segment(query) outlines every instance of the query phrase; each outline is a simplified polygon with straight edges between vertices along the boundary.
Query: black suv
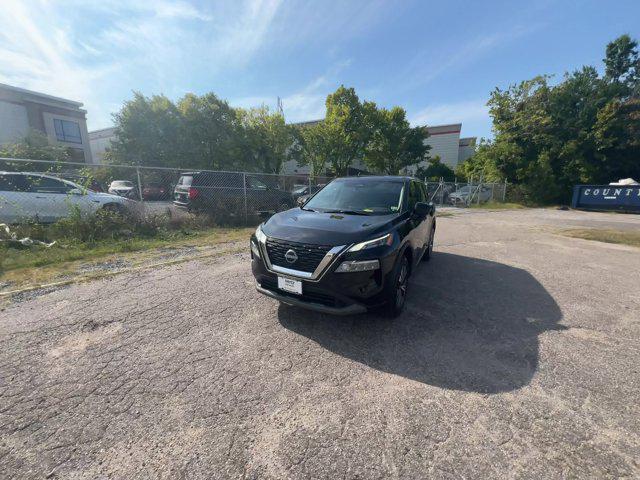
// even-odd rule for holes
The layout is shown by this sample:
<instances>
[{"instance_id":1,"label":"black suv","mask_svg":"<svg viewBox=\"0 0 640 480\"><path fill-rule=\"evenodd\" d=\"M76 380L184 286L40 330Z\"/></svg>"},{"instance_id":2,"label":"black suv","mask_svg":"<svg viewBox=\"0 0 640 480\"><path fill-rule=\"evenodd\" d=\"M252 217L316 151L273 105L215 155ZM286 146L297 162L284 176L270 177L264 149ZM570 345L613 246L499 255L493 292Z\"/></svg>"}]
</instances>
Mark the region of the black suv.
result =
<instances>
[{"instance_id":1,"label":"black suv","mask_svg":"<svg viewBox=\"0 0 640 480\"><path fill-rule=\"evenodd\" d=\"M186 172L181 175L174 189L174 205L193 211L212 213L224 212L229 213L266 213L279 212L291 208L295 203L291 193L269 186L254 175L234 172Z\"/></svg>"},{"instance_id":2,"label":"black suv","mask_svg":"<svg viewBox=\"0 0 640 480\"><path fill-rule=\"evenodd\" d=\"M389 316L397 316L405 305L408 279L421 260L428 260L431 254L436 226L434 205L427 203L425 184L411 177L342 177L331 182L302 206L275 215L258 227L250 242L253 273L256 279L258 291L283 303L334 314L351 314L364 312L375 307L384 307Z\"/></svg>"}]
</instances>

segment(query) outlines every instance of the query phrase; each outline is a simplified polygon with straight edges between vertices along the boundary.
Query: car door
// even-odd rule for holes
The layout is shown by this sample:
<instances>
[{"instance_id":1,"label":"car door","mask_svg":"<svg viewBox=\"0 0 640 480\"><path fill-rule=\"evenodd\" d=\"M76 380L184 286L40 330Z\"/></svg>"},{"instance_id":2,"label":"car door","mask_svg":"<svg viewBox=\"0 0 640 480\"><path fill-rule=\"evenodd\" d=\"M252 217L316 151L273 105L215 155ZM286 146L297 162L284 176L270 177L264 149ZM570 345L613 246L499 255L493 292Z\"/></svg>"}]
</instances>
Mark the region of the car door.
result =
<instances>
[{"instance_id":1,"label":"car door","mask_svg":"<svg viewBox=\"0 0 640 480\"><path fill-rule=\"evenodd\" d=\"M53 222L65 217L69 216L72 209L73 199L69 192L73 189L72 185L57 179L45 176L32 175L28 175L27 180L29 184L29 190L33 197L38 219L44 222Z\"/></svg>"},{"instance_id":2,"label":"car door","mask_svg":"<svg viewBox=\"0 0 640 480\"><path fill-rule=\"evenodd\" d=\"M431 217L432 216L428 215L421 219L418 227L419 233L420 238L422 239L422 243L426 245L428 242L428 237L430 233L430 225ZM421 182L415 182L417 192L418 202L425 203L429 203L426 194L425 185Z\"/></svg>"}]
</instances>

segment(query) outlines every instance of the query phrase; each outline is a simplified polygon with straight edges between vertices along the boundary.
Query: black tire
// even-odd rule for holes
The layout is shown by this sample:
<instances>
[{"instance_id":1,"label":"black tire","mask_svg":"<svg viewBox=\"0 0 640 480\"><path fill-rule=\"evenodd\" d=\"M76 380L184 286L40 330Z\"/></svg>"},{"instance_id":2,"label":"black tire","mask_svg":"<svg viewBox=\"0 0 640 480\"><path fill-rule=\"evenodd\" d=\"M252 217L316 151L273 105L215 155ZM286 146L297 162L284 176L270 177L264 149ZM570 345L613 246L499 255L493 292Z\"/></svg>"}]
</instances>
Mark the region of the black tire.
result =
<instances>
[{"instance_id":1,"label":"black tire","mask_svg":"<svg viewBox=\"0 0 640 480\"><path fill-rule=\"evenodd\" d=\"M390 318L394 318L401 314L405 306L408 287L408 281L410 269L409 260L405 254L397 263L395 268L392 282L388 286L386 294L386 301L384 311L386 317Z\"/></svg>"},{"instance_id":2,"label":"black tire","mask_svg":"<svg viewBox=\"0 0 640 480\"><path fill-rule=\"evenodd\" d=\"M422 257L422 261L426 262L430 260L432 255L433 250L433 246L435 234L435 229L436 231L435 224L431 229L428 242L427 247Z\"/></svg>"}]
</instances>

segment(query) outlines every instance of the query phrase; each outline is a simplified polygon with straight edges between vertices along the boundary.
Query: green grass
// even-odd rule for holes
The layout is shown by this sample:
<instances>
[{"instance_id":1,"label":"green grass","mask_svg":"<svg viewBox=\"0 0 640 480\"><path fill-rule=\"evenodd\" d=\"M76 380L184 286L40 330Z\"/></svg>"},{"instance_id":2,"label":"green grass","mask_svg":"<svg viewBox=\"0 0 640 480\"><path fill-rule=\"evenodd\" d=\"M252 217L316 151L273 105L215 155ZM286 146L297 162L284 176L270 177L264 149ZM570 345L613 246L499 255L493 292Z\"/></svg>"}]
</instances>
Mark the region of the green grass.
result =
<instances>
[{"instance_id":1,"label":"green grass","mask_svg":"<svg viewBox=\"0 0 640 480\"><path fill-rule=\"evenodd\" d=\"M627 245L636 247L640 247L640 232L632 231L627 231L608 229L571 229L560 232L564 235L574 238L579 238L587 240L596 241L607 243Z\"/></svg>"},{"instance_id":2,"label":"green grass","mask_svg":"<svg viewBox=\"0 0 640 480\"><path fill-rule=\"evenodd\" d=\"M88 262L97 263L121 260L134 265L146 261L150 261L166 253L167 248L176 249L187 247L193 248L197 252L205 251L209 247L225 243L248 239L254 228L225 228L212 227L195 231L176 231L161 233L149 238L105 239L93 242L83 242L76 240L60 240L52 247L37 246L18 248L0 244L0 282L10 282L12 289L30 285L50 282L60 278L78 275L80 267Z\"/></svg>"}]
</instances>

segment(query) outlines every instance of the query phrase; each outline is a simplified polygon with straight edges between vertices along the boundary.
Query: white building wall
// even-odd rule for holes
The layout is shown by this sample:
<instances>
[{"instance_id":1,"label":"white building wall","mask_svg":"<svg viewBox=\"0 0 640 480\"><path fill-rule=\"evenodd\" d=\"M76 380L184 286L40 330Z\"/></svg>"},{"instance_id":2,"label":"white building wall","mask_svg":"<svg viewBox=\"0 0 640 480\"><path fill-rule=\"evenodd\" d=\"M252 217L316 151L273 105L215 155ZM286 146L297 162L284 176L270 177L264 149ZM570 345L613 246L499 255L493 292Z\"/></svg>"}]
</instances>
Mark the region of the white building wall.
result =
<instances>
[{"instance_id":1,"label":"white building wall","mask_svg":"<svg viewBox=\"0 0 640 480\"><path fill-rule=\"evenodd\" d=\"M429 157L433 158L439 156L442 163L453 169L458 165L458 159L459 141L460 135L458 131L453 133L437 134L433 135L426 139L425 143L431 146L429 153Z\"/></svg>"},{"instance_id":2,"label":"white building wall","mask_svg":"<svg viewBox=\"0 0 640 480\"><path fill-rule=\"evenodd\" d=\"M6 143L10 143L25 137L29 131L29 125L26 108L22 105L17 104L0 100L0 127L0 144Z\"/></svg>"},{"instance_id":3,"label":"white building wall","mask_svg":"<svg viewBox=\"0 0 640 480\"><path fill-rule=\"evenodd\" d=\"M462 163L469 158L475 153L475 145L467 145L465 146L460 146L459 151L458 159L458 163Z\"/></svg>"}]
</instances>

